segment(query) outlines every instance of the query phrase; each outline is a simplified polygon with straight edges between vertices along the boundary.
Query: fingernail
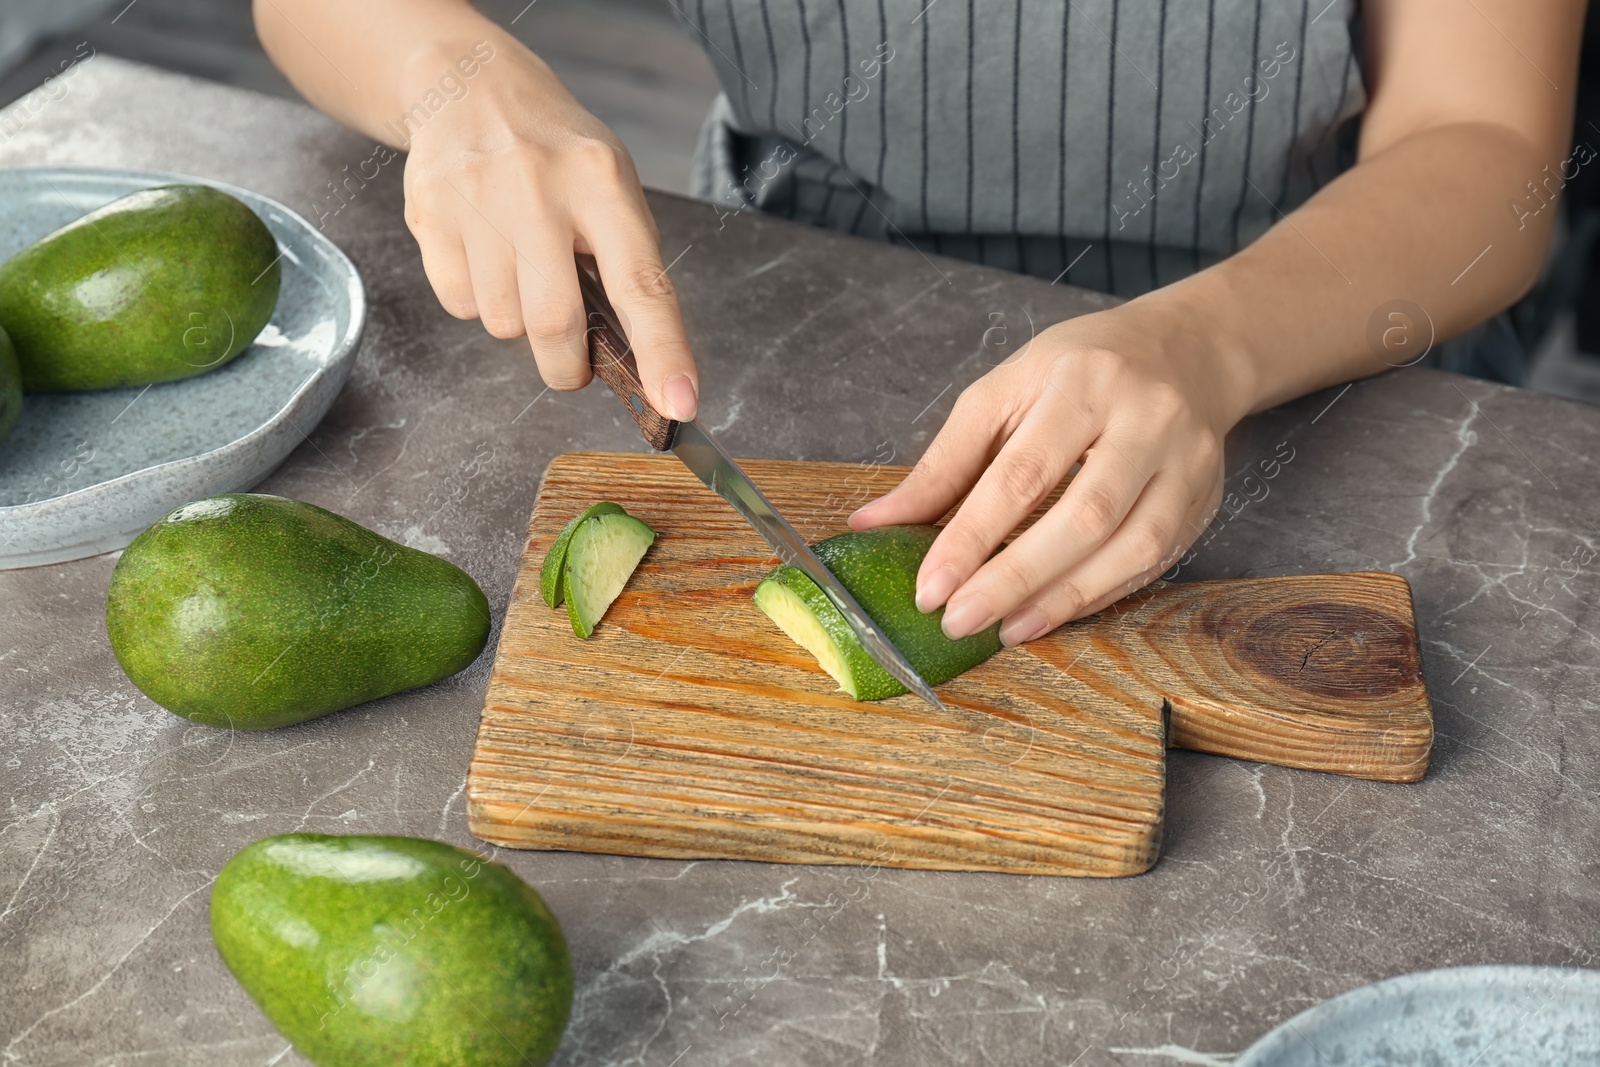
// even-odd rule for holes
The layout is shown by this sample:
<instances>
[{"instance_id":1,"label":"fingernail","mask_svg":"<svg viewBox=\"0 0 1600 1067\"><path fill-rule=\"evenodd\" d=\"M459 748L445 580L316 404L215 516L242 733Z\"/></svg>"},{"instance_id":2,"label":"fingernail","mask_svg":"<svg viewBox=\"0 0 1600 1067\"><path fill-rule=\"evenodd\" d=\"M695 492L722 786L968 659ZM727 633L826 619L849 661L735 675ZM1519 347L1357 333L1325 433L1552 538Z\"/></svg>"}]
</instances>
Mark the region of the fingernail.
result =
<instances>
[{"instance_id":1,"label":"fingernail","mask_svg":"<svg viewBox=\"0 0 1600 1067\"><path fill-rule=\"evenodd\" d=\"M1049 620L1039 608L1031 606L1016 613L1001 626L1000 635L1002 643L1007 646L1014 646L1041 637L1049 628Z\"/></svg>"},{"instance_id":2,"label":"fingernail","mask_svg":"<svg viewBox=\"0 0 1600 1067\"><path fill-rule=\"evenodd\" d=\"M952 564L942 564L923 580L919 581L915 600L918 610L924 613L930 612L943 605L960 582Z\"/></svg>"},{"instance_id":3,"label":"fingernail","mask_svg":"<svg viewBox=\"0 0 1600 1067\"><path fill-rule=\"evenodd\" d=\"M697 405L697 395L693 383L686 374L678 374L669 379L663 386L663 394L669 414L675 421L691 421L695 416Z\"/></svg>"},{"instance_id":4,"label":"fingernail","mask_svg":"<svg viewBox=\"0 0 1600 1067\"><path fill-rule=\"evenodd\" d=\"M965 598L949 606L942 619L941 626L945 635L952 640L959 639L981 630L992 621L993 615L981 597L973 595Z\"/></svg>"}]
</instances>

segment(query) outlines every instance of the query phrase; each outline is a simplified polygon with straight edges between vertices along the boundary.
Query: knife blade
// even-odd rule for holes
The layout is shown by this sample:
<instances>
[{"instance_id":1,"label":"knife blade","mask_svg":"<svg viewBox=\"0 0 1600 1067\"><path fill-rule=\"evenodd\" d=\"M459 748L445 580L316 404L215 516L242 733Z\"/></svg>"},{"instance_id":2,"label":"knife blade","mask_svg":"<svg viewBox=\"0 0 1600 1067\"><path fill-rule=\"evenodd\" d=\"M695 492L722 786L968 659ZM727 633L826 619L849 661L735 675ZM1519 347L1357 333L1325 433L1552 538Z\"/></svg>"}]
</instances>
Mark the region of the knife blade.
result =
<instances>
[{"instance_id":1,"label":"knife blade","mask_svg":"<svg viewBox=\"0 0 1600 1067\"><path fill-rule=\"evenodd\" d=\"M945 710L940 699L837 578L823 565L814 552L708 430L697 420L679 423L657 413L646 400L631 347L601 283L595 261L590 256L577 255L578 275L586 310L588 351L592 369L622 402L652 448L658 451L671 450L700 481L731 505L775 552L781 561L802 571L821 589L844 618L868 655L906 688L940 710Z\"/></svg>"}]
</instances>

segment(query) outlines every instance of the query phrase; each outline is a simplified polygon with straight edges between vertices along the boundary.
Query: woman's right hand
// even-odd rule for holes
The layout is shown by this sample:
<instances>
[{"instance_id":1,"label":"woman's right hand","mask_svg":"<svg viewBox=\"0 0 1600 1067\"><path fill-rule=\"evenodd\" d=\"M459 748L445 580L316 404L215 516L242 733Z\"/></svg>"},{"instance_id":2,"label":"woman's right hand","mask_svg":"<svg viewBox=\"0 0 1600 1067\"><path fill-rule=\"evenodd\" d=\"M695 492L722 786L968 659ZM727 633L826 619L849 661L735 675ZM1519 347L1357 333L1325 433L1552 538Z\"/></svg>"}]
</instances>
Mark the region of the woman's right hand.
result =
<instances>
[{"instance_id":1,"label":"woman's right hand","mask_svg":"<svg viewBox=\"0 0 1600 1067\"><path fill-rule=\"evenodd\" d=\"M680 421L695 417L698 378L673 287L664 270L655 226L629 153L614 133L576 101L544 62L509 38L499 38L493 63L485 66L464 97L450 102L413 133L404 175L406 222L419 244L427 277L445 310L459 318L478 318L495 338L527 337L542 378L552 390L581 389L591 376L574 252L594 255L609 296L628 335L649 400L658 411Z\"/></svg>"}]
</instances>

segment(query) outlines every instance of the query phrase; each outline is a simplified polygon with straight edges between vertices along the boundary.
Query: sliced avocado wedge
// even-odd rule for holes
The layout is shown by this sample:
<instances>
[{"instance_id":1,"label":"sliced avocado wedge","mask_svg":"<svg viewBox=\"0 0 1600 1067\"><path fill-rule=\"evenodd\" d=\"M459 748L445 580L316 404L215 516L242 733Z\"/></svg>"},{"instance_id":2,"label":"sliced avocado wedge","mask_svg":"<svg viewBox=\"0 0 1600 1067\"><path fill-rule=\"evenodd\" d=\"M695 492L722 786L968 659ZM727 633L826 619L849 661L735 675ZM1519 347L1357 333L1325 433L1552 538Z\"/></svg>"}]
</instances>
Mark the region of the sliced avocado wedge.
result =
<instances>
[{"instance_id":1,"label":"sliced avocado wedge","mask_svg":"<svg viewBox=\"0 0 1600 1067\"><path fill-rule=\"evenodd\" d=\"M602 515L626 513L621 506L611 501L602 501L591 506L570 521L558 535L548 551L541 568L540 579L541 594L551 608L559 607L563 600L562 578L566 556L573 533L583 521Z\"/></svg>"},{"instance_id":2,"label":"sliced avocado wedge","mask_svg":"<svg viewBox=\"0 0 1600 1067\"><path fill-rule=\"evenodd\" d=\"M753 596L756 605L794 641L817 659L819 666L838 682L840 689L856 700L884 699L906 692L903 687L879 667L876 677L872 669L878 666L860 645L844 618L809 577L795 568L784 566L762 581Z\"/></svg>"},{"instance_id":3,"label":"sliced avocado wedge","mask_svg":"<svg viewBox=\"0 0 1600 1067\"><path fill-rule=\"evenodd\" d=\"M943 607L925 615L915 605L916 575L939 530L932 526L891 526L868 531L845 533L816 543L813 548L822 564L835 575L930 686L943 683L987 659L1000 649L999 625L958 640L948 639L941 629ZM793 567L781 565L758 585L753 600L792 639L808 650L851 698L869 702L902 695L908 691L864 651L845 619L810 578Z\"/></svg>"},{"instance_id":4,"label":"sliced avocado wedge","mask_svg":"<svg viewBox=\"0 0 1600 1067\"><path fill-rule=\"evenodd\" d=\"M648 525L620 510L616 513L601 514L579 523L569 542L563 567L563 592L574 633L581 638L588 638L606 611L622 590L656 537L655 533Z\"/></svg>"}]
</instances>

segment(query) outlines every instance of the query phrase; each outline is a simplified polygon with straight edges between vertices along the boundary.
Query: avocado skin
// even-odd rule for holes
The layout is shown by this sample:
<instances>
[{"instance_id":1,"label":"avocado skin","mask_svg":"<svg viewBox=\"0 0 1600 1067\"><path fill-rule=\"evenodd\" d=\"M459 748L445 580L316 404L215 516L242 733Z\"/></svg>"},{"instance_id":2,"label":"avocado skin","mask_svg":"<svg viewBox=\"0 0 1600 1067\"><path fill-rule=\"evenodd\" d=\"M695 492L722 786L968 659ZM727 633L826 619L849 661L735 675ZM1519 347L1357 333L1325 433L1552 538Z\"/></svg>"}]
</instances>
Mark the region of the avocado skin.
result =
<instances>
[{"instance_id":1,"label":"avocado skin","mask_svg":"<svg viewBox=\"0 0 1600 1067\"><path fill-rule=\"evenodd\" d=\"M220 872L211 895L211 931L222 959L252 998L303 1056L324 1067L512 1067L541 1067L553 1056L571 1012L573 974L565 938L538 893L505 867L441 842L403 837L296 834L267 838L242 849Z\"/></svg>"},{"instance_id":2,"label":"avocado skin","mask_svg":"<svg viewBox=\"0 0 1600 1067\"><path fill-rule=\"evenodd\" d=\"M917 570L941 530L932 525L900 525L839 534L811 545L821 564L845 587L929 686L941 684L986 660L1002 648L998 624L956 641L946 637L941 628L943 608L924 614L915 604ZM905 694L906 688L862 650L844 618L815 584L800 571L783 564L769 575L796 590L805 599L833 638L846 649L861 700L878 700Z\"/></svg>"},{"instance_id":3,"label":"avocado skin","mask_svg":"<svg viewBox=\"0 0 1600 1067\"><path fill-rule=\"evenodd\" d=\"M143 190L118 199L49 234L0 265L0 325L12 334L26 392L71 391L142 385L190 377L225 364L246 348L266 325L277 303L282 273L275 238L253 211L235 197L203 185L172 185Z\"/></svg>"},{"instance_id":4,"label":"avocado skin","mask_svg":"<svg viewBox=\"0 0 1600 1067\"><path fill-rule=\"evenodd\" d=\"M484 593L467 573L441 558L395 543L349 520L308 503L263 494L228 494L186 504L150 526L129 545L114 569L107 597L106 623L113 650L131 681L151 699L179 715L209 726L264 729L298 723L386 695L437 682L465 668L482 651L490 630L490 613Z\"/></svg>"},{"instance_id":5,"label":"avocado skin","mask_svg":"<svg viewBox=\"0 0 1600 1067\"><path fill-rule=\"evenodd\" d=\"M19 368L12 343L4 329L0 327L0 442L9 436L15 428L20 417L22 402L22 393Z\"/></svg>"},{"instance_id":6,"label":"avocado skin","mask_svg":"<svg viewBox=\"0 0 1600 1067\"><path fill-rule=\"evenodd\" d=\"M589 507L572 519L560 532L552 544L541 567L540 580L541 594L551 608L559 607L566 596L562 581L567 550L575 532L582 523L597 516L608 514L625 514L625 510L613 501L601 501Z\"/></svg>"}]
</instances>

